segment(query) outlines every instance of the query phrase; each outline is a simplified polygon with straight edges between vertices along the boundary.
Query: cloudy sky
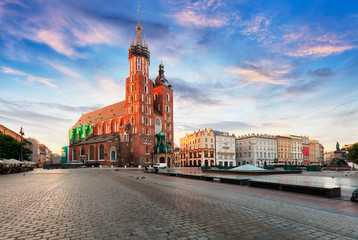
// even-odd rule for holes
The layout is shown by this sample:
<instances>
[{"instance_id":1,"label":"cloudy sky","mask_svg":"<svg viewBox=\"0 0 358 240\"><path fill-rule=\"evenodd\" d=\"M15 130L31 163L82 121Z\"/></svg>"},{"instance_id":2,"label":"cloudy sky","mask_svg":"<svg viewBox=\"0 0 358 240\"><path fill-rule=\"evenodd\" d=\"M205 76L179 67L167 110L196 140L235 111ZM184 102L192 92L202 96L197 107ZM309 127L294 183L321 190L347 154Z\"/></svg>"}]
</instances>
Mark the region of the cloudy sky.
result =
<instances>
[{"instance_id":1,"label":"cloudy sky","mask_svg":"<svg viewBox=\"0 0 358 240\"><path fill-rule=\"evenodd\" d=\"M68 143L68 130L82 114L113 103L124 100L124 83L129 71L128 56L128 47L137 22L137 8L141 4L141 22L144 38L148 41L151 54L150 78L155 79L161 57L165 66L165 75L174 86L175 140L177 145L186 132L207 128L228 131L237 135L257 133L307 135L312 139L318 139L327 150L333 150L337 141L342 144L358 142L358 1L330 0L295 1L291 0L254 1L248 0L216 1L212 0L188 1L148 0L144 1L122 0L31 0L1 0L0 8L0 123L17 132L23 126L26 137L34 137L46 145L54 152L60 153L60 148Z\"/></svg>"}]
</instances>

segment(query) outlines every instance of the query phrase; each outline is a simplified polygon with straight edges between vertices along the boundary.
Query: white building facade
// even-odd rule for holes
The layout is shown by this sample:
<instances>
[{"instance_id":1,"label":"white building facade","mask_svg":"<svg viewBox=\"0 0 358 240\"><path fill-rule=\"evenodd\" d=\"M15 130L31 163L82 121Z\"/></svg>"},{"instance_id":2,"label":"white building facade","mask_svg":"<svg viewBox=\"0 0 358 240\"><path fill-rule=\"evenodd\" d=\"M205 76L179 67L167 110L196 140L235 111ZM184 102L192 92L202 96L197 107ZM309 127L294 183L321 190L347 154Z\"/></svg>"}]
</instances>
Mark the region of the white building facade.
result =
<instances>
[{"instance_id":1,"label":"white building facade","mask_svg":"<svg viewBox=\"0 0 358 240\"><path fill-rule=\"evenodd\" d=\"M291 163L294 165L302 165L303 163L303 137L299 136L291 135L285 135L291 138Z\"/></svg>"},{"instance_id":2,"label":"white building facade","mask_svg":"<svg viewBox=\"0 0 358 240\"><path fill-rule=\"evenodd\" d=\"M228 132L224 132L214 131L215 135L215 151L216 165L219 165L227 167L232 166L236 166L235 149L235 140L236 138L234 134L230 135Z\"/></svg>"},{"instance_id":3,"label":"white building facade","mask_svg":"<svg viewBox=\"0 0 358 240\"><path fill-rule=\"evenodd\" d=\"M248 164L261 167L268 165L273 165L277 156L277 140L276 136L264 134L251 134L242 136L236 139L236 158L238 166Z\"/></svg>"}]
</instances>

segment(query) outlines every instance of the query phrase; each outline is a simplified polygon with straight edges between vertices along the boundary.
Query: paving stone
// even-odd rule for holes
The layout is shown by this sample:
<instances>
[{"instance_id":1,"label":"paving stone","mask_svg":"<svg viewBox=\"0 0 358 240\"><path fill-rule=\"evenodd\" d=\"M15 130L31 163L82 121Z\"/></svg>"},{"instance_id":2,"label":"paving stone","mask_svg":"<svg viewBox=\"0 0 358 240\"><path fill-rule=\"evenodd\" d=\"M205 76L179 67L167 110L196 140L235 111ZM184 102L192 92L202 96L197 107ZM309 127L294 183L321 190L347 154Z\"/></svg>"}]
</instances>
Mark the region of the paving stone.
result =
<instances>
[{"instance_id":1,"label":"paving stone","mask_svg":"<svg viewBox=\"0 0 358 240\"><path fill-rule=\"evenodd\" d=\"M357 217L330 211L324 208L313 208L303 204L299 205L286 201L280 201L259 196L250 195L240 191L241 187L225 189L223 184L146 174L142 182L135 179L145 174L139 171L120 171L119 173L109 169L92 169L48 170L36 169L25 176L16 174L8 175L0 175L1 188L0 195L0 239L118 239L258 239L262 240L271 239L358 239L358 232L355 228ZM92 176L94 172L102 174L96 177Z\"/></svg>"}]
</instances>

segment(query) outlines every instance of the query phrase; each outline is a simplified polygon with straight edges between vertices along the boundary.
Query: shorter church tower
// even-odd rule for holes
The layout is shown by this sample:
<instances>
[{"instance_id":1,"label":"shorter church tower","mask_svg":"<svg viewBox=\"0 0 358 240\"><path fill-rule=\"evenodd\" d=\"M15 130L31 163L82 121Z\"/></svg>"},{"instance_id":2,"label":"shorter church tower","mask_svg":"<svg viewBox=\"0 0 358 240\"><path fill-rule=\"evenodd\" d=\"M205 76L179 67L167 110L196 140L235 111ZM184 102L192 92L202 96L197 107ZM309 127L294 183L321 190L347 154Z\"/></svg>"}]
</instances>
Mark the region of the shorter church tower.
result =
<instances>
[{"instance_id":1,"label":"shorter church tower","mask_svg":"<svg viewBox=\"0 0 358 240\"><path fill-rule=\"evenodd\" d=\"M174 148L173 138L174 140L173 127L173 86L169 83L164 74L164 65L161 63L159 66L158 75L155 81L153 90L154 98L154 107L163 117L162 127L162 131L166 138L167 143L169 143L169 148L172 153Z\"/></svg>"}]
</instances>

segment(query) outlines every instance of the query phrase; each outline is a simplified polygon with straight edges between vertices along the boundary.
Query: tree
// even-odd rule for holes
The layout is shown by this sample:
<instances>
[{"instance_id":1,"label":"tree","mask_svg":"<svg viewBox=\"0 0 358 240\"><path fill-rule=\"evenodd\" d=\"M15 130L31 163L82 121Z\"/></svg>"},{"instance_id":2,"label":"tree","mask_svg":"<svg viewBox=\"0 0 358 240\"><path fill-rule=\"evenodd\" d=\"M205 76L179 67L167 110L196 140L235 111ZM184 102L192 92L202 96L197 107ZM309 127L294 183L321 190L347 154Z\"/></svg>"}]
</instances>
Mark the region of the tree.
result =
<instances>
[{"instance_id":1,"label":"tree","mask_svg":"<svg viewBox=\"0 0 358 240\"><path fill-rule=\"evenodd\" d=\"M349 148L348 157L353 162L356 164L358 164L358 142L356 143L355 143Z\"/></svg>"},{"instance_id":2,"label":"tree","mask_svg":"<svg viewBox=\"0 0 358 240\"><path fill-rule=\"evenodd\" d=\"M19 159L21 154L21 144L12 137L4 134L0 132L0 159L9 159L13 158L15 159ZM24 147L24 142L23 144L23 159L26 160L30 160L30 156L32 152L32 151L25 146Z\"/></svg>"}]
</instances>

